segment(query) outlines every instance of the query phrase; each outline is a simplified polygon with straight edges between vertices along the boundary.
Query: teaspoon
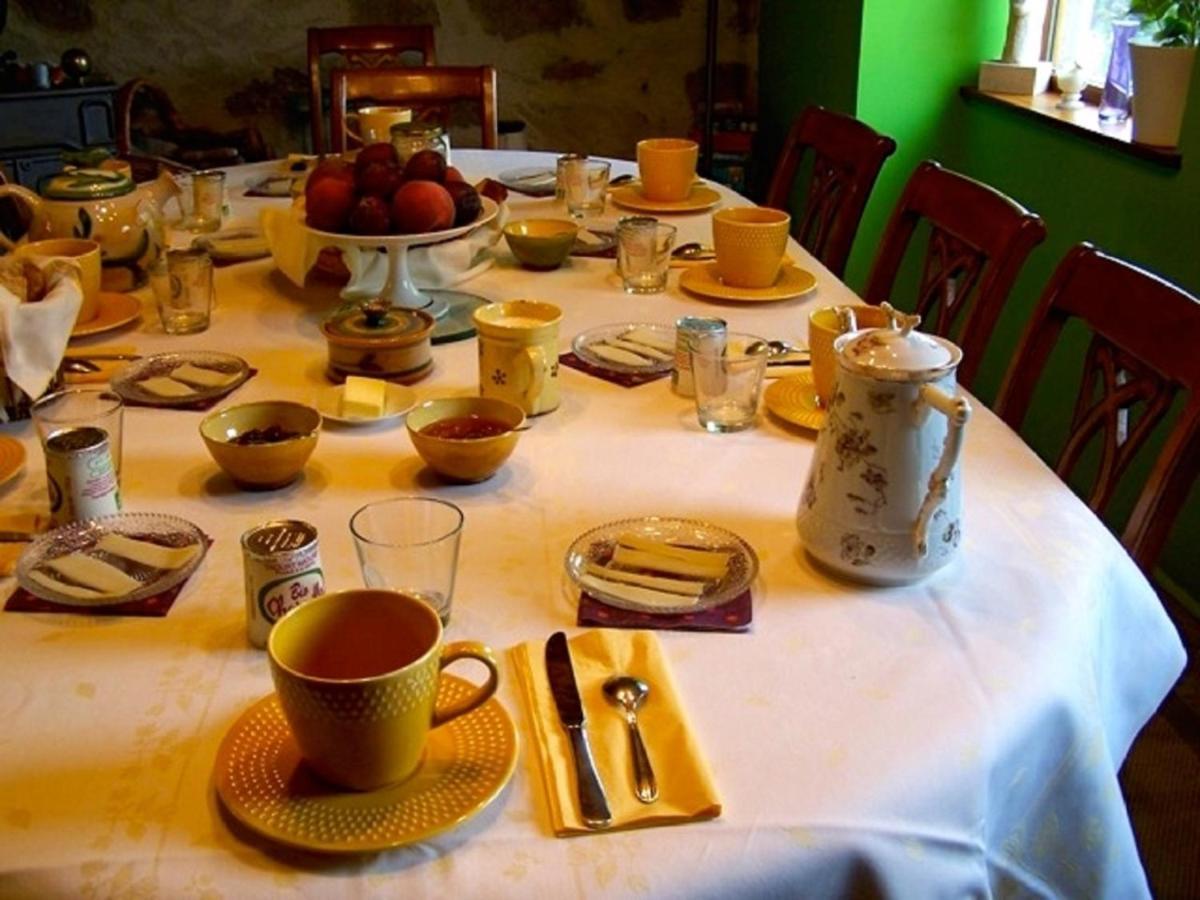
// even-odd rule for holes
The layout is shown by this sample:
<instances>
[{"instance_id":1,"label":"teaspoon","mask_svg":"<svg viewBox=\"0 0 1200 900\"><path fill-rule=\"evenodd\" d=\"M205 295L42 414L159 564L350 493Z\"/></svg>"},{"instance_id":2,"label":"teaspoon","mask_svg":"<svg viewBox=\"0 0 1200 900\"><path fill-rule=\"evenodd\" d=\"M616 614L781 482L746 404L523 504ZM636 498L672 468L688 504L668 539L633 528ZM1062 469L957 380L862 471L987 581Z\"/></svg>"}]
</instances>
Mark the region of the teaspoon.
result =
<instances>
[{"instance_id":1,"label":"teaspoon","mask_svg":"<svg viewBox=\"0 0 1200 900\"><path fill-rule=\"evenodd\" d=\"M636 784L636 796L642 803L651 803L658 798L658 788L648 755L638 729L637 712L651 690L643 680L630 676L619 676L608 679L603 686L603 691L608 701L623 711L627 723Z\"/></svg>"}]
</instances>

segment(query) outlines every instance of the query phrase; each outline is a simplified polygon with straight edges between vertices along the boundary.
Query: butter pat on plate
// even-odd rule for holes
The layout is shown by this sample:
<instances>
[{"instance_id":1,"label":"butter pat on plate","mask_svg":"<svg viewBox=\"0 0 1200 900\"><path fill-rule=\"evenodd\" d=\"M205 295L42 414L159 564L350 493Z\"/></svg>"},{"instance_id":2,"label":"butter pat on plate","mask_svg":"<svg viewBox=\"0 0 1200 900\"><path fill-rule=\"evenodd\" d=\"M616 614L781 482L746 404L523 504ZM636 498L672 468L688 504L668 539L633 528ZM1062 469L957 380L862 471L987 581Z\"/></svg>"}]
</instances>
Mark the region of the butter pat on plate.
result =
<instances>
[{"instance_id":1,"label":"butter pat on plate","mask_svg":"<svg viewBox=\"0 0 1200 900\"><path fill-rule=\"evenodd\" d=\"M387 390L387 383L379 379L356 376L347 376L342 397L340 413L346 418L369 419L377 419L382 415L386 404Z\"/></svg>"}]
</instances>

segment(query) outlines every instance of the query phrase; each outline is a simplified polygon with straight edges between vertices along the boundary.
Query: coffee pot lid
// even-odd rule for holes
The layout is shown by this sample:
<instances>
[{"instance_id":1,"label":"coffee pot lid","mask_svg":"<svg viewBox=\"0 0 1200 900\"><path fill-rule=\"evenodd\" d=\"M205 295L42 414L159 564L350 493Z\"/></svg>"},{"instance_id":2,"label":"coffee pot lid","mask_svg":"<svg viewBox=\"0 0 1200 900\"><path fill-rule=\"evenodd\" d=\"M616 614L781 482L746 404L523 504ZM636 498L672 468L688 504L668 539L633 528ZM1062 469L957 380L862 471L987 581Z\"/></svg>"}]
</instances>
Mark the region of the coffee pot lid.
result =
<instances>
[{"instance_id":1,"label":"coffee pot lid","mask_svg":"<svg viewBox=\"0 0 1200 900\"><path fill-rule=\"evenodd\" d=\"M842 365L851 371L890 381L925 381L934 379L954 369L961 359L961 350L951 342L943 338L916 331L921 319L919 315L907 315L898 311L886 302L881 305L891 320L890 326L856 332L838 339L835 345Z\"/></svg>"},{"instance_id":2,"label":"coffee pot lid","mask_svg":"<svg viewBox=\"0 0 1200 900\"><path fill-rule=\"evenodd\" d=\"M80 168L69 170L43 178L39 184L39 192L45 198L55 200L87 201L113 198L131 193L136 188L133 179L125 172L103 169Z\"/></svg>"}]
</instances>

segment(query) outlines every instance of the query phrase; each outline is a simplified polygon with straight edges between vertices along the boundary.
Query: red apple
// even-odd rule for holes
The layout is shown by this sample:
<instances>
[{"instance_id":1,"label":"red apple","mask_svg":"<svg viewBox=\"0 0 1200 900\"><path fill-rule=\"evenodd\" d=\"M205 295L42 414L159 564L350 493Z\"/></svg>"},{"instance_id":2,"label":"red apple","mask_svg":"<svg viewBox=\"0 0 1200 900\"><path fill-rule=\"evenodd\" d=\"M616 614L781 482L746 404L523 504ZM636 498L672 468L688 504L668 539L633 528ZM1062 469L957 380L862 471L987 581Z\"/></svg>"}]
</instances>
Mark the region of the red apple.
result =
<instances>
[{"instance_id":1,"label":"red apple","mask_svg":"<svg viewBox=\"0 0 1200 900\"><path fill-rule=\"evenodd\" d=\"M451 196L455 205L454 227L471 223L477 218L482 208L480 197L474 187L462 181L453 181L448 178L444 187Z\"/></svg>"},{"instance_id":2,"label":"red apple","mask_svg":"<svg viewBox=\"0 0 1200 900\"><path fill-rule=\"evenodd\" d=\"M353 182L333 177L325 177L314 182L310 181L306 187L306 208L307 222L310 227L327 231L342 231L349 215L356 202L356 197Z\"/></svg>"},{"instance_id":3,"label":"red apple","mask_svg":"<svg viewBox=\"0 0 1200 900\"><path fill-rule=\"evenodd\" d=\"M402 173L399 167L393 163L383 162L369 162L364 166L356 167L356 184L359 194L371 195L385 198L389 200L396 189L402 181Z\"/></svg>"},{"instance_id":4,"label":"red apple","mask_svg":"<svg viewBox=\"0 0 1200 900\"><path fill-rule=\"evenodd\" d=\"M399 167L400 163L397 152L392 144L385 142L379 142L365 145L359 152L355 160L355 169L361 169L371 163L383 162Z\"/></svg>"},{"instance_id":5,"label":"red apple","mask_svg":"<svg viewBox=\"0 0 1200 900\"><path fill-rule=\"evenodd\" d=\"M350 213L348 224L351 232L363 235L381 235L388 234L390 229L390 211L388 202L380 197L368 195L360 198Z\"/></svg>"},{"instance_id":6,"label":"red apple","mask_svg":"<svg viewBox=\"0 0 1200 900\"><path fill-rule=\"evenodd\" d=\"M444 157L432 149L425 149L413 154L405 165L404 174L406 180L426 180L441 184L445 180L447 167Z\"/></svg>"},{"instance_id":7,"label":"red apple","mask_svg":"<svg viewBox=\"0 0 1200 900\"><path fill-rule=\"evenodd\" d=\"M402 234L415 234L441 230L451 227L455 218L455 202L443 186L432 181L416 180L404 182L397 190L392 199L392 224L394 232Z\"/></svg>"},{"instance_id":8,"label":"red apple","mask_svg":"<svg viewBox=\"0 0 1200 900\"><path fill-rule=\"evenodd\" d=\"M447 166L444 179L444 183L457 182L465 182L466 180L460 171L455 166Z\"/></svg>"}]
</instances>

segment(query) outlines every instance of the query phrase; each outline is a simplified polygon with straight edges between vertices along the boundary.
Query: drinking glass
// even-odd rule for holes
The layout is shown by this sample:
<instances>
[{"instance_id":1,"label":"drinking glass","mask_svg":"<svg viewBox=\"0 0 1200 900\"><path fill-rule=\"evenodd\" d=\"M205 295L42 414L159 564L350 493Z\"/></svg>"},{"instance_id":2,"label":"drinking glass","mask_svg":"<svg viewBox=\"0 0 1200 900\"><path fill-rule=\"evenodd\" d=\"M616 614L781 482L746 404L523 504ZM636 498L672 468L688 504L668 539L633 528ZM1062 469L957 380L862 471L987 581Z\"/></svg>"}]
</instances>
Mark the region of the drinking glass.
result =
<instances>
[{"instance_id":1,"label":"drinking glass","mask_svg":"<svg viewBox=\"0 0 1200 900\"><path fill-rule=\"evenodd\" d=\"M768 349L764 340L753 335L729 333L725 345L704 345L691 351L698 423L709 432L720 433L744 430L754 425L766 367Z\"/></svg>"},{"instance_id":2,"label":"drinking glass","mask_svg":"<svg viewBox=\"0 0 1200 900\"><path fill-rule=\"evenodd\" d=\"M671 251L676 235L676 228L648 216L631 216L620 219L616 228L618 269L626 292L640 294L662 292L666 287Z\"/></svg>"},{"instance_id":3,"label":"drinking glass","mask_svg":"<svg viewBox=\"0 0 1200 900\"><path fill-rule=\"evenodd\" d=\"M214 290L212 260L204 250L194 249L168 251L165 261L160 261L151 274L151 282L156 298L160 319L165 332L172 335L188 334L203 331L209 327Z\"/></svg>"},{"instance_id":4,"label":"drinking glass","mask_svg":"<svg viewBox=\"0 0 1200 900\"><path fill-rule=\"evenodd\" d=\"M124 404L120 396L108 389L79 387L68 389L45 395L32 405L31 413L43 450L49 438L62 431L79 427L95 427L107 433L114 469L120 484Z\"/></svg>"},{"instance_id":5,"label":"drinking glass","mask_svg":"<svg viewBox=\"0 0 1200 900\"><path fill-rule=\"evenodd\" d=\"M221 227L224 201L225 172L220 170L204 170L192 173L193 206L190 230L202 232L218 231Z\"/></svg>"},{"instance_id":6,"label":"drinking glass","mask_svg":"<svg viewBox=\"0 0 1200 900\"><path fill-rule=\"evenodd\" d=\"M611 166L607 161L575 157L568 157L558 166L563 188L563 194L569 214L575 218L602 215L605 209L606 198Z\"/></svg>"},{"instance_id":7,"label":"drinking glass","mask_svg":"<svg viewBox=\"0 0 1200 900\"><path fill-rule=\"evenodd\" d=\"M464 518L462 511L454 504L434 498L418 497L402 497L368 504L355 512L349 523L365 585L369 587L392 589L423 600L436 610L444 626L449 621L460 540Z\"/></svg>"}]
</instances>

